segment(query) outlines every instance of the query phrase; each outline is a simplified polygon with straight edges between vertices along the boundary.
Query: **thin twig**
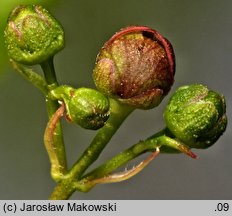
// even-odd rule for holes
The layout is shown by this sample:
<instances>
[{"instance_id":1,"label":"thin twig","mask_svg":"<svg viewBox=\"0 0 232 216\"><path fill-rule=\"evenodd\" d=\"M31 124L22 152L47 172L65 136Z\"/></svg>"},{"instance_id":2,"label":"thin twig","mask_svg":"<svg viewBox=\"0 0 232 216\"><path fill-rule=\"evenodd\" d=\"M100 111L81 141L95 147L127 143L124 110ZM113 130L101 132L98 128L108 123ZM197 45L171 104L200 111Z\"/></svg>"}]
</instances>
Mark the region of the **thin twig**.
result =
<instances>
[{"instance_id":1,"label":"thin twig","mask_svg":"<svg viewBox=\"0 0 232 216\"><path fill-rule=\"evenodd\" d=\"M22 65L17 63L11 59L10 61L14 69L27 80L31 83L37 88L45 95L47 95L48 91L47 83L44 78L34 71L33 70Z\"/></svg>"},{"instance_id":2,"label":"thin twig","mask_svg":"<svg viewBox=\"0 0 232 216\"><path fill-rule=\"evenodd\" d=\"M51 169L51 173L54 179L55 178L62 176L63 174L61 170L62 170L62 166L60 165L56 150L56 149L54 146L54 138L56 126L60 119L63 115L65 111L65 107L64 103L61 103L61 105L50 119L46 127L44 135L44 142L46 149L48 153L52 168Z\"/></svg>"},{"instance_id":3,"label":"thin twig","mask_svg":"<svg viewBox=\"0 0 232 216\"><path fill-rule=\"evenodd\" d=\"M120 182L128 179L134 176L140 172L156 157L157 157L160 152L159 147L157 147L155 151L147 158L141 162L136 166L129 170L125 170L125 171L112 174L104 176L101 178L95 179L91 181L93 184L97 184L102 183L100 184L107 183L111 183Z\"/></svg>"}]
</instances>

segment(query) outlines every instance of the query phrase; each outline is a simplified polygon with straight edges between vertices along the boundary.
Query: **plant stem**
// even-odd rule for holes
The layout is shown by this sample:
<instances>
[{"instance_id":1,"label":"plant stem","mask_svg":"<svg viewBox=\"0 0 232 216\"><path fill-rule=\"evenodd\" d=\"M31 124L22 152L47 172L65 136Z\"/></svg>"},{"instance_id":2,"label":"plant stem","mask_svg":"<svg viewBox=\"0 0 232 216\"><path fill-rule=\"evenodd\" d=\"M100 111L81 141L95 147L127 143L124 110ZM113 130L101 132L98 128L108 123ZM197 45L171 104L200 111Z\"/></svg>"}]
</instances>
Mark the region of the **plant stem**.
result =
<instances>
[{"instance_id":1,"label":"plant stem","mask_svg":"<svg viewBox=\"0 0 232 216\"><path fill-rule=\"evenodd\" d=\"M70 181L66 179L64 180L60 182L59 182L55 188L55 189L49 198L51 200L65 200L69 198L73 193L76 189L74 186L74 184Z\"/></svg>"},{"instance_id":2,"label":"plant stem","mask_svg":"<svg viewBox=\"0 0 232 216\"><path fill-rule=\"evenodd\" d=\"M156 150L145 159L137 165L130 169L129 170L125 169L125 171L114 173L111 174L110 172L109 174L102 176L104 177L97 178L91 181L91 183L96 184L114 183L124 181L131 178L140 172L150 163L159 155L160 151L159 152L159 147L157 147Z\"/></svg>"},{"instance_id":3,"label":"plant stem","mask_svg":"<svg viewBox=\"0 0 232 216\"><path fill-rule=\"evenodd\" d=\"M141 141L131 147L120 153L114 157L103 164L84 176L83 177L81 181L85 182L86 181L91 181L92 179L96 179L104 176L110 173L116 169L130 161L144 153L150 151L155 151L158 146L160 145L158 141L159 141L160 138L156 138L151 140Z\"/></svg>"},{"instance_id":4,"label":"plant stem","mask_svg":"<svg viewBox=\"0 0 232 216\"><path fill-rule=\"evenodd\" d=\"M114 157L84 176L83 177L79 182L79 186L85 185L85 192L89 190L95 185L97 181L96 180L105 176L106 176L116 169L125 164L144 153L154 151L158 148L164 146L178 150L178 152L180 152L184 153L193 158L197 158L195 154L191 152L189 148L177 141L165 135L166 130L162 130L155 135L148 139L144 141L141 141L124 151L120 153ZM103 183L107 183L107 180L104 180ZM111 181L110 177L108 181ZM80 188L81 189L84 187Z\"/></svg>"},{"instance_id":5,"label":"plant stem","mask_svg":"<svg viewBox=\"0 0 232 216\"><path fill-rule=\"evenodd\" d=\"M73 166L70 171L69 175L76 178L76 179L80 178L85 171L99 156L112 137L126 118L134 109L126 105L124 105L117 101L113 99L110 99L110 106L111 108L110 113L111 111L110 117L106 123L102 128L98 130L98 132L93 140L89 146L82 155Z\"/></svg>"},{"instance_id":6,"label":"plant stem","mask_svg":"<svg viewBox=\"0 0 232 216\"><path fill-rule=\"evenodd\" d=\"M64 144L63 137L62 129L60 121L59 121L54 132L54 136L53 140L54 148L56 151L57 156L59 163L60 169L63 174L67 172L67 166L65 148ZM56 87L58 86L58 84L57 80L53 63L53 58L51 58L46 61L40 64L43 70L46 82L47 82L49 90L51 90ZM57 101L53 100L48 97L46 97L46 102L48 115L50 119L57 110L59 107L59 105Z\"/></svg>"},{"instance_id":7,"label":"plant stem","mask_svg":"<svg viewBox=\"0 0 232 216\"><path fill-rule=\"evenodd\" d=\"M37 88L45 95L47 95L48 91L47 83L46 82L44 78L37 73L33 71L33 70L15 62L16 61L11 60L11 63L14 69L27 80L31 83Z\"/></svg>"},{"instance_id":8,"label":"plant stem","mask_svg":"<svg viewBox=\"0 0 232 216\"><path fill-rule=\"evenodd\" d=\"M76 189L83 192L87 192L91 189L98 183L108 183L107 180L108 176L110 181L112 180L109 175L115 170L121 166L125 164L144 153L149 152L154 152L157 148L161 148L164 146L175 149L179 152L184 153L193 158L197 158L190 150L190 149L181 143L167 136L166 135L167 131L168 130L164 129L151 137L144 141L141 141L117 155L92 171L83 176L81 179L74 179L74 176L70 176L68 173L66 176L67 179L63 179L56 187L53 192L51 198L60 199L65 199L70 198L71 194L67 193L66 188L70 186L64 183L69 179L69 180L75 188L75 190L69 190L70 193L73 193ZM106 175L106 179L98 181L99 178L104 178ZM117 178L117 174L112 176ZM115 183L118 180L116 179ZM66 193L66 198L65 196Z\"/></svg>"},{"instance_id":9,"label":"plant stem","mask_svg":"<svg viewBox=\"0 0 232 216\"><path fill-rule=\"evenodd\" d=\"M65 106L62 102L62 105L57 110L55 113L50 119L45 130L44 137L44 142L51 164L51 174L52 178L56 181L59 181L63 176L62 168L59 163L58 156L55 148L54 145L53 136L54 138L54 132L56 128L57 123L63 115L65 111Z\"/></svg>"},{"instance_id":10,"label":"plant stem","mask_svg":"<svg viewBox=\"0 0 232 216\"><path fill-rule=\"evenodd\" d=\"M46 62L41 63L41 67L42 67L44 73L45 79L48 85L53 85L58 86L58 84L55 71L53 61L53 57L45 61Z\"/></svg>"},{"instance_id":11,"label":"plant stem","mask_svg":"<svg viewBox=\"0 0 232 216\"><path fill-rule=\"evenodd\" d=\"M110 99L111 111L110 117L106 123L102 128L98 130L98 132L93 140L89 146L73 166L70 170L68 174L65 175L65 179L61 180L55 188L51 195L50 199L68 199L74 191L78 189L82 191L87 191L85 185L80 185L77 181L85 171L98 157L110 140L122 123L126 118L134 109L122 104L114 99ZM68 178L70 183L75 181L75 190L68 188L71 187L72 189L73 182L69 187L66 182Z\"/></svg>"}]
</instances>

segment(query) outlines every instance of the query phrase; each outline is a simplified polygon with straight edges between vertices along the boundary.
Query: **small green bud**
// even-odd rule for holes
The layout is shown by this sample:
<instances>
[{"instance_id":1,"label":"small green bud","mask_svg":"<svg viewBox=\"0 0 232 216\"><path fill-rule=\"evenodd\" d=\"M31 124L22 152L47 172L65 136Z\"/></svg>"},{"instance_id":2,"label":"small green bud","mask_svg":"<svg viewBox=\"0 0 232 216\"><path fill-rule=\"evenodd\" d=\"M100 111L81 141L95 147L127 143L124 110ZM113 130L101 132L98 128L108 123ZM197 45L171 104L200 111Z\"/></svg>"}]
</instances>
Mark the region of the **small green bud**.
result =
<instances>
[{"instance_id":1,"label":"small green bud","mask_svg":"<svg viewBox=\"0 0 232 216\"><path fill-rule=\"evenodd\" d=\"M176 138L183 142L191 148L201 148L203 149L208 147L215 143L225 130L227 125L226 108L225 100L223 96L215 92L210 90L205 86L198 84L193 85L185 86L178 88L171 98L165 110L164 115L165 120L168 128Z\"/></svg>"},{"instance_id":2,"label":"small green bud","mask_svg":"<svg viewBox=\"0 0 232 216\"><path fill-rule=\"evenodd\" d=\"M97 57L96 64L93 74L93 77L97 88L103 93L135 108L148 109L158 106L164 97L169 91L174 81L175 63L174 53L171 45L168 40L164 38L161 34L154 30L144 26L130 26L119 31L104 45Z\"/></svg>"},{"instance_id":3,"label":"small green bud","mask_svg":"<svg viewBox=\"0 0 232 216\"><path fill-rule=\"evenodd\" d=\"M87 88L83 88L75 89L71 87L67 86L61 86L51 91L50 93L52 97L59 100L64 101L67 114L67 118L72 122L76 123L82 127L87 129L91 129L95 130L101 128L105 123L109 117L109 113L110 106L108 98L96 90Z\"/></svg>"},{"instance_id":4,"label":"small green bud","mask_svg":"<svg viewBox=\"0 0 232 216\"><path fill-rule=\"evenodd\" d=\"M30 65L38 64L44 61L53 56L64 47L64 32L62 27L59 23L47 10L40 6L31 5L23 6L22 5L15 8L10 15L8 19L8 23L5 29L5 41L8 51L9 57L13 59L14 61L25 64Z\"/></svg>"}]
</instances>

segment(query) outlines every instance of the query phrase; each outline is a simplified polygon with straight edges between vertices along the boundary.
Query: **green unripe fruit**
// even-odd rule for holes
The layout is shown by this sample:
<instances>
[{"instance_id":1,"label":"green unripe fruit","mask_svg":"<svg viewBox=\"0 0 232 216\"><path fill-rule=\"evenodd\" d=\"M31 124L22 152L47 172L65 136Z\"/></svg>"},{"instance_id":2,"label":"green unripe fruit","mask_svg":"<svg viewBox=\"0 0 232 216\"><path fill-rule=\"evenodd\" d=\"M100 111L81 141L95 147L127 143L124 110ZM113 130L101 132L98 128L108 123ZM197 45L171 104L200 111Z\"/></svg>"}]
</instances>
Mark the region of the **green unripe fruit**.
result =
<instances>
[{"instance_id":1,"label":"green unripe fruit","mask_svg":"<svg viewBox=\"0 0 232 216\"><path fill-rule=\"evenodd\" d=\"M168 128L176 138L183 142L187 145L192 148L206 148L210 146L215 143L225 130L227 125L226 108L225 101L223 96L215 92L210 90L205 86L197 84L185 86L179 88L174 94L171 98L165 110L164 115L165 120Z\"/></svg>"},{"instance_id":2,"label":"green unripe fruit","mask_svg":"<svg viewBox=\"0 0 232 216\"><path fill-rule=\"evenodd\" d=\"M17 62L25 64L30 65L38 64L44 61L53 56L64 47L64 32L62 27L59 23L47 10L40 6L31 5L23 6L22 5L15 8L10 15L8 19L8 23L5 29L5 42L7 47L8 53L10 58Z\"/></svg>"},{"instance_id":3,"label":"green unripe fruit","mask_svg":"<svg viewBox=\"0 0 232 216\"><path fill-rule=\"evenodd\" d=\"M109 117L109 113L110 106L108 98L96 90L87 88L83 88L75 89L71 87L67 86L61 86L51 91L51 96L56 99L60 100L64 102L67 114L66 115L68 119L72 122L76 123L82 127L87 129L91 129L96 130L102 127L105 123Z\"/></svg>"}]
</instances>

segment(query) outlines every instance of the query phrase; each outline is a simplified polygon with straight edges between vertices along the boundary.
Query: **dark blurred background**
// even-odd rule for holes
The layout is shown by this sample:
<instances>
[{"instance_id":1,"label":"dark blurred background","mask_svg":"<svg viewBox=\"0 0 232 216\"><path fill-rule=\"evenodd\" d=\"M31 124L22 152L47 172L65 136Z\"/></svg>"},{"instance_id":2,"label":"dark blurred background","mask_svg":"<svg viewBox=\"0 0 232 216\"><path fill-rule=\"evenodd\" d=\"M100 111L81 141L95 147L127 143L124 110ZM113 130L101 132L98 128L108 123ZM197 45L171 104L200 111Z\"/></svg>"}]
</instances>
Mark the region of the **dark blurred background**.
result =
<instances>
[{"instance_id":1,"label":"dark blurred background","mask_svg":"<svg viewBox=\"0 0 232 216\"><path fill-rule=\"evenodd\" d=\"M194 83L201 83L216 91L223 93L227 102L227 112L229 121L227 130L214 146L206 150L194 150L200 159L194 160L182 154L161 155L156 159L142 172L130 180L120 183L96 186L91 192L85 193L76 192L71 198L76 199L232 199L232 164L231 125L230 121L232 116L231 78L232 46L232 0L198 0L194 1L178 0L100 0L96 1L82 0L54 1L33 1L48 7L53 14L63 25L66 35L66 48L55 57L55 63L58 78L60 83L76 86L94 87L91 75L97 53L107 39L121 28L130 25L146 25L159 31L172 42L176 56L176 70L175 83L170 93L157 108L147 111L136 110L126 121L104 151L95 166L110 158L139 140L144 139L164 127L162 114L166 103L176 88L182 85ZM47 154L43 144L43 134L47 121L44 99L40 92L16 73L8 63L2 37L7 15L14 5L28 1L14 1L0 0L0 98L1 102L0 111L0 199L47 199L55 185L50 176L50 167ZM75 125L64 122L64 132L69 165L73 163L88 145L96 132L82 129ZM145 155L126 166L130 168L147 155Z\"/></svg>"}]
</instances>

